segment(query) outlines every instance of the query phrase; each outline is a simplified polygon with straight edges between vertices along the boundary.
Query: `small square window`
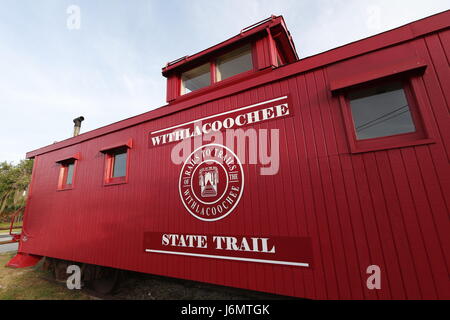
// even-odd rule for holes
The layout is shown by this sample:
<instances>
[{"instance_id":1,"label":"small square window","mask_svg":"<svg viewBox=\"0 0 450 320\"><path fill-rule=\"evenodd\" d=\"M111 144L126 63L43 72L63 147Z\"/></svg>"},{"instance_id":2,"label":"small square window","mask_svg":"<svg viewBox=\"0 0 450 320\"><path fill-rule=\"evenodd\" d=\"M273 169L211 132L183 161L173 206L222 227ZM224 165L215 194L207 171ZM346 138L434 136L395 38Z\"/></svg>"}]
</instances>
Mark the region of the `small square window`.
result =
<instances>
[{"instance_id":1,"label":"small square window","mask_svg":"<svg viewBox=\"0 0 450 320\"><path fill-rule=\"evenodd\" d=\"M410 107L402 85L399 81L352 92L348 96L350 103L357 139L361 140L377 138L415 132L416 128L410 111Z\"/></svg>"},{"instance_id":2,"label":"small square window","mask_svg":"<svg viewBox=\"0 0 450 320\"><path fill-rule=\"evenodd\" d=\"M216 62L216 81L221 81L233 76L253 69L251 44L249 44L234 50L218 58Z\"/></svg>"},{"instance_id":3,"label":"small square window","mask_svg":"<svg viewBox=\"0 0 450 320\"><path fill-rule=\"evenodd\" d=\"M349 140L351 151L355 153L379 150L430 143L433 141L427 137L419 110L409 81L395 80L379 80L371 84L361 85L352 89L347 89L346 95L341 95L341 101L343 106L344 120L346 124L347 135Z\"/></svg>"},{"instance_id":4,"label":"small square window","mask_svg":"<svg viewBox=\"0 0 450 320\"><path fill-rule=\"evenodd\" d=\"M181 79L181 94L183 95L210 85L211 83L211 78L210 65L211 64L207 63L183 73L182 72Z\"/></svg>"}]
</instances>

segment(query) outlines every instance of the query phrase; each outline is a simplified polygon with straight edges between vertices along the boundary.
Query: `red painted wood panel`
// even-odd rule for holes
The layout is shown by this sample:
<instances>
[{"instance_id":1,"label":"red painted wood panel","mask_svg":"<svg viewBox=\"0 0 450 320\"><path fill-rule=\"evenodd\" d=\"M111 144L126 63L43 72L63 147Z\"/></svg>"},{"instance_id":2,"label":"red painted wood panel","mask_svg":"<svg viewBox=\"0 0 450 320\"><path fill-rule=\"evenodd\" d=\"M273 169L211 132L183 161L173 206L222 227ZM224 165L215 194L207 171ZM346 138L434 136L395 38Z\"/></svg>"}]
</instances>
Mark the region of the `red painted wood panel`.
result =
<instances>
[{"instance_id":1,"label":"red painted wood panel","mask_svg":"<svg viewBox=\"0 0 450 320\"><path fill-rule=\"evenodd\" d=\"M269 81L231 92L227 95L144 122L65 147L37 155L24 223L24 232L29 238L20 245L24 252L70 260L150 273L313 299L449 299L450 235L449 231L450 185L449 156L450 152L449 83L449 30L443 30L393 47L372 52L368 55L305 71L299 63L297 73L291 71L283 76L282 68L267 74ZM172 144L148 148L149 132L279 97L288 95L294 116L256 124L243 129L254 128L259 135L266 130L279 133L280 170L275 176L260 176L261 164L248 164L251 154L246 150L244 167L245 179L244 194L238 206L229 217L215 222L202 222L192 217L182 205L178 192L178 181L181 165L171 162ZM416 99L426 112L423 116L434 142L429 144L355 154L350 153L339 96L330 93L330 82L338 76L356 75L367 61L378 61L380 66L398 62L403 53L411 51L414 56L427 62L425 73L412 79ZM145 253L143 246L143 232L160 232L194 234L215 234L308 237L312 240L313 266L309 268ZM129 175L127 184L104 186L103 179L105 161L100 149L131 138L134 146L129 150ZM73 190L57 191L59 168L58 159L80 152ZM368 290L366 268L375 264L382 268L382 290ZM393 39L404 39L405 29L399 29L400 35L391 34ZM210 140L203 143L225 143L212 136ZM421 21L414 30L427 27Z\"/></svg>"},{"instance_id":2,"label":"red painted wood panel","mask_svg":"<svg viewBox=\"0 0 450 320\"><path fill-rule=\"evenodd\" d=\"M174 74L173 74L167 77L166 100L169 103L177 98L180 94L180 87L179 82L180 84L180 79Z\"/></svg>"}]
</instances>

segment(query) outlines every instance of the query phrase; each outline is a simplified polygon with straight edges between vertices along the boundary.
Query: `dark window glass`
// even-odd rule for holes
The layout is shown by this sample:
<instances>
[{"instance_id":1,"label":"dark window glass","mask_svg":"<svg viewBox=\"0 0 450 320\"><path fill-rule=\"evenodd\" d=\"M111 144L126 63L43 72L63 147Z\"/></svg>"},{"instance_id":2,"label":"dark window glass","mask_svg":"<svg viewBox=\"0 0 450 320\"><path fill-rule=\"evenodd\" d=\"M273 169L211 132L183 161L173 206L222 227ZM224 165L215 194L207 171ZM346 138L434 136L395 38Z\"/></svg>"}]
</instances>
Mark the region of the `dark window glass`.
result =
<instances>
[{"instance_id":1,"label":"dark window glass","mask_svg":"<svg viewBox=\"0 0 450 320\"><path fill-rule=\"evenodd\" d=\"M389 136L407 133L415 132L416 130L402 84L399 81L373 87L352 92L348 97L350 101L351 109L356 132L357 139L362 140Z\"/></svg>"},{"instance_id":2,"label":"dark window glass","mask_svg":"<svg viewBox=\"0 0 450 320\"><path fill-rule=\"evenodd\" d=\"M181 74L181 78L182 82L181 94L185 94L202 88L210 85L211 83L210 64L208 63L195 68Z\"/></svg>"},{"instance_id":3,"label":"dark window glass","mask_svg":"<svg viewBox=\"0 0 450 320\"><path fill-rule=\"evenodd\" d=\"M127 156L127 152L120 152L122 153L117 153L113 155L114 159L112 176L113 178L126 176L126 166Z\"/></svg>"},{"instance_id":4,"label":"dark window glass","mask_svg":"<svg viewBox=\"0 0 450 320\"><path fill-rule=\"evenodd\" d=\"M217 66L216 73L216 80L219 81L223 80L243 72L253 69L252 58L251 45L246 45L221 56L217 59L216 66Z\"/></svg>"},{"instance_id":5,"label":"dark window glass","mask_svg":"<svg viewBox=\"0 0 450 320\"><path fill-rule=\"evenodd\" d=\"M68 164L66 169L67 171L66 185L72 185L73 179L74 168L75 164L73 163L69 163L71 164Z\"/></svg>"}]
</instances>

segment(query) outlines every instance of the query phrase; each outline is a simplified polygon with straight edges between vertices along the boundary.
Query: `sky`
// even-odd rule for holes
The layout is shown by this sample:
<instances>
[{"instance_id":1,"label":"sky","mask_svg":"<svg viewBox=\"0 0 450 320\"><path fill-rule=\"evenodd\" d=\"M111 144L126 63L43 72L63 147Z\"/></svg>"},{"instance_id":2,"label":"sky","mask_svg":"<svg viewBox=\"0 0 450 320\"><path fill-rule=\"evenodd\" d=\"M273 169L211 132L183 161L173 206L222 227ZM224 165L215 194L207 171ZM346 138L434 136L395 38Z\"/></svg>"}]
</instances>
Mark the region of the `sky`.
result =
<instances>
[{"instance_id":1,"label":"sky","mask_svg":"<svg viewBox=\"0 0 450 320\"><path fill-rule=\"evenodd\" d=\"M395 28L413 21L450 9L450 0L216 0L0 0L0 160L16 163L25 157L26 152L72 137L73 119L82 115L86 119L82 125L82 133L140 114L165 105L165 79L161 74L161 68L169 61L198 52L238 34L240 30L273 14L283 15L294 40L300 59Z\"/></svg>"}]
</instances>

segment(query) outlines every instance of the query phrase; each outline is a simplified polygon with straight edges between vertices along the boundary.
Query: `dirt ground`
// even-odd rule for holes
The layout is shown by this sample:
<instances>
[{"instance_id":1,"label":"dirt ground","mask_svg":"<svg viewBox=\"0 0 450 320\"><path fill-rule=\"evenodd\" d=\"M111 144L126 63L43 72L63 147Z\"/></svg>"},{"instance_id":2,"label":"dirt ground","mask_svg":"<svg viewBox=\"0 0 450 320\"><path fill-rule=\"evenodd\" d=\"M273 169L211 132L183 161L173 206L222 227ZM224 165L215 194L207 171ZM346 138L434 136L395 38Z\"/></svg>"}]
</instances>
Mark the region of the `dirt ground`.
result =
<instances>
[{"instance_id":1,"label":"dirt ground","mask_svg":"<svg viewBox=\"0 0 450 320\"><path fill-rule=\"evenodd\" d=\"M261 300L270 300L287 299L287 297L273 295L252 291L226 287L191 281L131 272L126 272L125 278L110 297L114 299L154 300Z\"/></svg>"},{"instance_id":2,"label":"dirt ground","mask_svg":"<svg viewBox=\"0 0 450 320\"><path fill-rule=\"evenodd\" d=\"M85 300L93 299L124 300L261 300L270 300L287 299L285 297L245 290L207 284L191 281L125 271L120 273L120 281L112 293L106 295L100 294L86 287L81 290L71 290L67 289L64 282L58 282L54 280L53 276L50 272L42 270L43 260L37 266L21 269L6 268L5 265L10 258L14 256L15 252L0 255L0 300L34 300L38 299L51 300Z\"/></svg>"}]
</instances>

